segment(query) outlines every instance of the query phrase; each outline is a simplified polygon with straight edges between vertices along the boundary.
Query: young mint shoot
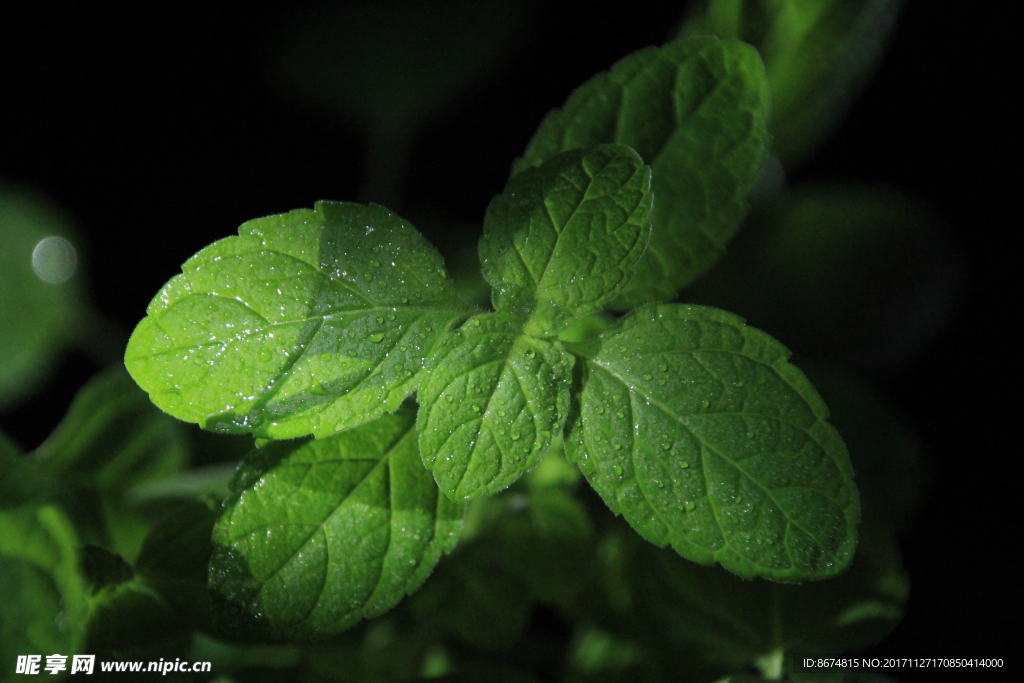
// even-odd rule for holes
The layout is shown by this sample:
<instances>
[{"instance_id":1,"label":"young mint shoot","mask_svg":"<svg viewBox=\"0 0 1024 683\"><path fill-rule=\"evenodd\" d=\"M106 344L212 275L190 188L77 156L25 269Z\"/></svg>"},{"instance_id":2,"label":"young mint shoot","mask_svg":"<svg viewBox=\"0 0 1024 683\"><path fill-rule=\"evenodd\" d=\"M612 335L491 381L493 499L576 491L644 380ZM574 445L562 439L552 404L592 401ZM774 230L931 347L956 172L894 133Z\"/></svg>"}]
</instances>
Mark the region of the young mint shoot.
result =
<instances>
[{"instance_id":1,"label":"young mint shoot","mask_svg":"<svg viewBox=\"0 0 1024 683\"><path fill-rule=\"evenodd\" d=\"M252 433L262 446L244 460L214 532L208 579L229 632L285 642L325 637L387 610L417 588L458 538L463 500L498 494L535 466L563 435L567 455L609 507L648 541L701 564L717 563L741 577L793 582L834 577L852 562L860 510L849 457L821 399L778 341L720 309L664 303L715 262L746 212L746 197L766 158L769 89L757 51L738 41L698 38L640 50L586 83L543 121L503 192L494 198L485 215L479 256L495 310L486 313L460 302L437 251L409 223L381 206L333 202L246 222L235 235L204 248L158 293L128 344L125 361L132 376L162 410L209 430ZM587 316L641 306L609 325ZM415 393L419 413L401 405Z\"/></svg>"}]
</instances>

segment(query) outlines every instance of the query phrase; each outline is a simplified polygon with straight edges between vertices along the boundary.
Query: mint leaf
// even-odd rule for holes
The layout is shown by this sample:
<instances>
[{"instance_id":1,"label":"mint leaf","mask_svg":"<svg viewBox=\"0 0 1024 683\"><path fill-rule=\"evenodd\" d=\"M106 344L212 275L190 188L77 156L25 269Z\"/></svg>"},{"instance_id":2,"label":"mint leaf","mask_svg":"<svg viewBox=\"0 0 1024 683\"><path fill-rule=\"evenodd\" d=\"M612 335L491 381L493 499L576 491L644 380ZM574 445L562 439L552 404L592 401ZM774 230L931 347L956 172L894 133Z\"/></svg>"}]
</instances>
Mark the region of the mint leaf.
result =
<instances>
[{"instance_id":1,"label":"mint leaf","mask_svg":"<svg viewBox=\"0 0 1024 683\"><path fill-rule=\"evenodd\" d=\"M677 290L691 282L718 259L746 212L745 198L763 163L767 141L768 87L758 53L745 43L701 38L671 43L661 48L645 48L616 63L609 72L599 74L572 93L563 108L547 115L514 169L515 174L542 163L562 151L613 142L632 146L652 169L652 188L656 198L651 214L652 231L650 242L627 289L612 303L625 309L647 302L672 298Z\"/></svg>"},{"instance_id":2,"label":"mint leaf","mask_svg":"<svg viewBox=\"0 0 1024 683\"><path fill-rule=\"evenodd\" d=\"M428 471L423 468L416 445L415 418L411 411L404 410L356 429L316 441L272 442L243 460L235 484L236 492L213 531L214 550L210 566L210 582L240 623L240 628L273 639L299 640L339 633L362 618L382 614L424 581L442 555L454 547L461 527L462 507L441 496Z\"/></svg>"},{"instance_id":3,"label":"mint leaf","mask_svg":"<svg viewBox=\"0 0 1024 683\"><path fill-rule=\"evenodd\" d=\"M0 661L12 667L17 655L54 653L73 654L81 651L85 635L85 622L89 611L86 585L78 570L77 538L67 517L54 505L35 508L24 507L11 510L0 510L0 595L5 596L0 602Z\"/></svg>"},{"instance_id":4,"label":"mint leaf","mask_svg":"<svg viewBox=\"0 0 1024 683\"><path fill-rule=\"evenodd\" d=\"M575 150L554 156L539 167L528 169L514 177L488 207L480 247L483 274L493 289L493 300L496 311L532 315L526 331L549 335L556 334L564 321L599 310L631 281L635 266L644 251L650 231L647 219L651 206L650 171L635 152L623 145L603 145L587 150Z\"/></svg>"},{"instance_id":5,"label":"mint leaf","mask_svg":"<svg viewBox=\"0 0 1024 683\"><path fill-rule=\"evenodd\" d=\"M429 362L430 372L418 395L420 406L418 418L419 442L424 464L432 471L441 489L454 500L492 495L504 489L538 461L564 423L569 403L569 388L573 358L559 341L549 341L522 334L499 314L484 314L473 318L447 336Z\"/></svg>"},{"instance_id":6,"label":"mint leaf","mask_svg":"<svg viewBox=\"0 0 1024 683\"><path fill-rule=\"evenodd\" d=\"M836 431L825 421L829 411L801 371L787 362L789 351L765 333L744 325L741 318L716 309L677 305L650 305L633 312L603 334L597 349L585 361L579 407L565 449L612 510L623 515L642 536L659 546L670 544L684 557L705 564L717 562L741 576L793 581L824 578L839 573L850 563L855 545L859 505L847 451Z\"/></svg>"},{"instance_id":7,"label":"mint leaf","mask_svg":"<svg viewBox=\"0 0 1024 683\"><path fill-rule=\"evenodd\" d=\"M57 355L80 329L78 312L82 307L76 274L78 261L68 220L44 200L33 193L0 184L0 233L3 237L3 246L0 250L0 408L9 407L28 394L44 377Z\"/></svg>"},{"instance_id":8,"label":"mint leaf","mask_svg":"<svg viewBox=\"0 0 1024 683\"><path fill-rule=\"evenodd\" d=\"M786 166L793 166L807 159L836 125L878 61L903 0L800 0L711 0L698 9L683 28L681 35L713 34L721 38L738 39L753 45L763 57L772 92L772 117L770 128L773 138L773 151Z\"/></svg>"},{"instance_id":9,"label":"mint leaf","mask_svg":"<svg viewBox=\"0 0 1024 683\"><path fill-rule=\"evenodd\" d=\"M132 486L146 481L172 475L182 470L188 461L188 447L178 422L157 410L122 367L113 367L92 378L76 395L66 415L51 435L34 453L35 460L41 468L77 487L120 493Z\"/></svg>"},{"instance_id":10,"label":"mint leaf","mask_svg":"<svg viewBox=\"0 0 1024 683\"><path fill-rule=\"evenodd\" d=\"M301 209L244 223L236 236L217 241L193 256L155 298L128 343L126 367L160 408L179 418L216 431L249 431L260 437L287 438L309 434L324 436L361 424L394 409L419 386L423 361L447 326L468 312L457 300L438 253L413 227L381 206L319 201L313 210Z\"/></svg>"}]
</instances>

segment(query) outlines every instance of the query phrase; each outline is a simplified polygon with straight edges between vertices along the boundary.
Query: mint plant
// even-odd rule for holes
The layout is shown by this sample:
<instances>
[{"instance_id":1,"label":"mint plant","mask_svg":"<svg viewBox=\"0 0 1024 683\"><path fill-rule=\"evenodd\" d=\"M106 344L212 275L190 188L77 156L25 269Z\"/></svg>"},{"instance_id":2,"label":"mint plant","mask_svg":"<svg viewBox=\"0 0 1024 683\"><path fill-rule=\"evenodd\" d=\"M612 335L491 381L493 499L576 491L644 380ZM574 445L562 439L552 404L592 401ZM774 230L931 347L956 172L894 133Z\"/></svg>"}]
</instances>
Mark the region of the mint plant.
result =
<instances>
[{"instance_id":1,"label":"mint plant","mask_svg":"<svg viewBox=\"0 0 1024 683\"><path fill-rule=\"evenodd\" d=\"M803 20L772 2L710 2L683 27L684 38L638 51L582 85L545 117L482 218L478 265L490 293L490 309L466 300L437 249L409 222L384 206L333 200L252 221L196 253L156 295L126 345L123 364L87 384L52 437L27 458L0 433L0 528L1 585L63 615L70 627L35 618L18 601L0 608L2 656L36 650L163 653L169 642L189 657L292 669L305 680L409 680L455 672L470 680L495 679L509 672L474 655L514 650L539 604L576 624L563 672L565 680L674 680L681 660L691 680L778 679L791 673L793 651L838 652L876 642L900 617L908 589L899 558L874 488L865 492L864 523L851 459L822 398L777 339L719 307L670 302L716 264L753 204L775 191L779 164L802 160L808 142L778 131L782 145L772 148L772 126L801 128L801 103L835 87L836 68L800 69L801 53L756 43L801 27L814 42L867 29L814 5ZM771 117L777 79L788 88L780 116ZM878 483L878 475L858 464L859 482ZM248 651L251 642L294 649ZM769 27L753 32L751 16Z\"/></svg>"},{"instance_id":2,"label":"mint plant","mask_svg":"<svg viewBox=\"0 0 1024 683\"><path fill-rule=\"evenodd\" d=\"M697 306L644 304L596 335L573 340L572 322L610 306L663 299L709 266L741 219L744 198L765 159L768 88L757 54L744 43L703 37L640 51L580 88L543 123L507 186L488 208L479 250L484 277L492 289L493 313L460 303L436 250L407 222L380 206L333 202L252 221L194 256L158 294L128 343L125 365L162 410L203 427L273 440L247 460L215 531L211 575L226 601L280 638L312 637L341 631L360 617L381 613L418 586L456 539L461 501L497 494L535 466L563 431L568 456L608 505L648 540L704 564L717 562L741 576L794 581L825 578L845 570L853 555L860 512L848 456L823 403L779 343L730 314ZM382 420L416 391L417 419ZM316 436L303 446L276 440Z\"/></svg>"}]
</instances>

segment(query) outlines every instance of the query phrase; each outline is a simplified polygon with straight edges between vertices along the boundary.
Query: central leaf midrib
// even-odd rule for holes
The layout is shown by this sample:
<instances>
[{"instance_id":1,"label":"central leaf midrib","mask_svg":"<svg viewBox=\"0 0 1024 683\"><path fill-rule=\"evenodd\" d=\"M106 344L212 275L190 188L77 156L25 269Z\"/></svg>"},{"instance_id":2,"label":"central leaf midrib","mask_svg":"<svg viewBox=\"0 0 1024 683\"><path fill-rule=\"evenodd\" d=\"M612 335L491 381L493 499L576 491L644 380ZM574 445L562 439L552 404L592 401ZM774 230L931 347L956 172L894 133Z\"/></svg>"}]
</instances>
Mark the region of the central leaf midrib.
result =
<instances>
[{"instance_id":1,"label":"central leaf midrib","mask_svg":"<svg viewBox=\"0 0 1024 683\"><path fill-rule=\"evenodd\" d=\"M319 532L324 531L326 537L325 526L344 506L349 499L383 466L388 464L392 453L399 447L401 443L411 432L415 424L411 421L404 431L400 432L387 448L374 466L366 472L363 476L320 522L315 524L313 529L279 565L276 569L269 573L254 596L260 595L268 582L279 574L308 544L313 537ZM330 460L301 463L294 463L312 466L326 462L351 461L366 461L366 458L334 458ZM232 542L236 542L244 536L251 535L266 531L268 527L263 527L238 536ZM323 588L314 602L314 610L319 603ZM391 514L390 490L388 503L389 519ZM301 623L307 616L295 623ZM296 522L292 524L302 524Z\"/></svg>"},{"instance_id":2,"label":"central leaf midrib","mask_svg":"<svg viewBox=\"0 0 1024 683\"><path fill-rule=\"evenodd\" d=\"M740 464L727 455L705 443L703 439L693 432L685 422L685 416L679 415L659 400L625 378L597 361L590 360L598 367L612 376L626 386L630 393L635 392L644 396L650 404L655 406L669 417L673 418L702 445L712 449L721 457L743 474L743 476L763 491L764 495L775 505L777 509L784 510L785 506L780 505L769 490L760 482L749 474ZM837 561L835 555L829 550L816 538L816 534L810 532L797 522L787 513L785 517L787 522L812 538L833 561ZM829 453L807 430L801 428L824 452ZM725 531L718 522L720 532L726 538ZM829 497L831 502L839 504ZM708 492L709 501L712 498Z\"/></svg>"}]
</instances>

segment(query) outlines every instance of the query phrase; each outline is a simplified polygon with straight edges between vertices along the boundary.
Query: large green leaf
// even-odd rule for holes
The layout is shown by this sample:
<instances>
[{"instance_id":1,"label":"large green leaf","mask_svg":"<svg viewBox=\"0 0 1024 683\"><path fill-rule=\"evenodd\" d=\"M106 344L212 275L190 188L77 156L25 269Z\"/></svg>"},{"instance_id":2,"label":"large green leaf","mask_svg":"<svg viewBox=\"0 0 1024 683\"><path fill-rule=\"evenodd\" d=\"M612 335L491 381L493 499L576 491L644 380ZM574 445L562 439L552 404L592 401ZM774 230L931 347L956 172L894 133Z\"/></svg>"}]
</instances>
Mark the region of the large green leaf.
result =
<instances>
[{"instance_id":1,"label":"large green leaf","mask_svg":"<svg viewBox=\"0 0 1024 683\"><path fill-rule=\"evenodd\" d=\"M756 178L764 160L767 141L768 87L760 57L753 48L737 41L700 38L643 49L627 57L578 88L562 108L548 114L514 168L515 173L540 164L562 151L613 142L632 146L652 169L652 184L655 200L651 215L652 231L649 246L639 263L636 276L613 304L623 308L673 297L677 290L692 281L718 259L746 212L745 196Z\"/></svg>"},{"instance_id":2,"label":"large green leaf","mask_svg":"<svg viewBox=\"0 0 1024 683\"><path fill-rule=\"evenodd\" d=\"M430 360L430 373L417 396L421 406L418 418L419 441L425 465L432 471L440 487L454 500L495 494L511 484L543 455L566 419L573 359L560 342L541 339L523 334L499 314L486 314L474 317L444 339L437 353Z\"/></svg>"},{"instance_id":3,"label":"large green leaf","mask_svg":"<svg viewBox=\"0 0 1024 683\"><path fill-rule=\"evenodd\" d=\"M837 432L827 423L828 409L798 369L787 362L788 350L765 333L744 325L741 318L715 309L677 305L650 305L633 312L603 334L584 364L579 405L565 449L612 510L623 515L640 534L660 547L670 543L682 556L704 564L718 562L734 573L790 581L824 578L843 571L852 559L860 510L847 450Z\"/></svg>"},{"instance_id":4,"label":"large green leaf","mask_svg":"<svg viewBox=\"0 0 1024 683\"><path fill-rule=\"evenodd\" d=\"M903 0L711 0L703 3L683 27L682 35L715 35L722 38L742 40L756 47L764 60L772 92L772 115L770 130L773 136L773 152L787 166L795 165L809 157L845 113L853 98L877 62Z\"/></svg>"},{"instance_id":5,"label":"large green leaf","mask_svg":"<svg viewBox=\"0 0 1024 683\"><path fill-rule=\"evenodd\" d=\"M650 231L647 220L651 205L650 171L634 151L622 145L603 145L587 150L573 150L553 157L537 168L528 169L514 177L488 207L480 247L483 274L493 289L493 302L497 311L531 315L527 330L539 334L555 334L566 320L599 310L628 284L645 249Z\"/></svg>"},{"instance_id":6,"label":"large green leaf","mask_svg":"<svg viewBox=\"0 0 1024 683\"><path fill-rule=\"evenodd\" d=\"M301 209L244 223L237 236L220 240L193 256L155 298L129 341L125 360L130 373L159 407L175 416L218 431L249 431L262 437L287 438L309 434L324 436L359 425L394 409L418 387L424 359L451 323L468 312L456 297L438 252L410 225L381 206L319 201L313 210Z\"/></svg>"},{"instance_id":7,"label":"large green leaf","mask_svg":"<svg viewBox=\"0 0 1024 683\"><path fill-rule=\"evenodd\" d=\"M0 185L0 329L0 409L12 404L29 392L42 379L56 355L77 331L79 320L78 278L75 274L78 261L67 220L45 201L32 193Z\"/></svg>"},{"instance_id":8,"label":"large green leaf","mask_svg":"<svg viewBox=\"0 0 1024 683\"><path fill-rule=\"evenodd\" d=\"M240 467L233 495L213 532L214 550L210 566L210 582L235 618L234 628L268 638L294 640L322 637L344 630L362 618L382 614L424 581L442 555L454 547L461 527L462 509L442 495L422 464L416 443L415 417L410 410L404 410L350 431L315 441L274 442L253 453Z\"/></svg>"},{"instance_id":9,"label":"large green leaf","mask_svg":"<svg viewBox=\"0 0 1024 683\"><path fill-rule=\"evenodd\" d=\"M0 603L0 660L11 674L17 655L58 653L69 655L80 652L83 644L88 606L85 582L78 570L77 538L66 516L55 506L27 507L0 511L0 595L4 596Z\"/></svg>"}]
</instances>

